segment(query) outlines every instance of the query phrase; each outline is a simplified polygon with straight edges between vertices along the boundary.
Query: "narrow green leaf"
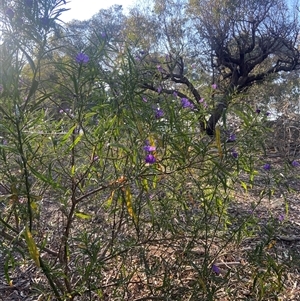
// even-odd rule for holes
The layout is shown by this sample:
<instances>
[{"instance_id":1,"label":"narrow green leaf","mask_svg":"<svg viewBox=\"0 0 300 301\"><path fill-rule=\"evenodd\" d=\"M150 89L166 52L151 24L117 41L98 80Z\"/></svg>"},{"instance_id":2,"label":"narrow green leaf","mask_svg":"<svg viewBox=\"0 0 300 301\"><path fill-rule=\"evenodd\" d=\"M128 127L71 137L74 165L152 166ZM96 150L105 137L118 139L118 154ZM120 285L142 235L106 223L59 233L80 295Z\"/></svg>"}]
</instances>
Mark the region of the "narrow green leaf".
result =
<instances>
[{"instance_id":1,"label":"narrow green leaf","mask_svg":"<svg viewBox=\"0 0 300 301\"><path fill-rule=\"evenodd\" d=\"M77 125L75 124L74 126L70 128L68 132L62 137L62 144L64 144L69 138L73 133Z\"/></svg>"},{"instance_id":2,"label":"narrow green leaf","mask_svg":"<svg viewBox=\"0 0 300 301\"><path fill-rule=\"evenodd\" d=\"M40 180L45 183L50 184L53 188L57 188L59 187L58 183L57 183L50 177L48 177L42 174L31 166L29 164L29 168L33 175L34 175Z\"/></svg>"},{"instance_id":3,"label":"narrow green leaf","mask_svg":"<svg viewBox=\"0 0 300 301\"><path fill-rule=\"evenodd\" d=\"M76 139L74 141L69 147L68 149L69 151L73 149L80 141L82 137L82 135L78 135Z\"/></svg>"},{"instance_id":4,"label":"narrow green leaf","mask_svg":"<svg viewBox=\"0 0 300 301\"><path fill-rule=\"evenodd\" d=\"M222 158L223 155L222 150L221 144L220 133L220 127L218 126L216 126L215 131L215 135L216 143L218 150L220 158Z\"/></svg>"}]
</instances>

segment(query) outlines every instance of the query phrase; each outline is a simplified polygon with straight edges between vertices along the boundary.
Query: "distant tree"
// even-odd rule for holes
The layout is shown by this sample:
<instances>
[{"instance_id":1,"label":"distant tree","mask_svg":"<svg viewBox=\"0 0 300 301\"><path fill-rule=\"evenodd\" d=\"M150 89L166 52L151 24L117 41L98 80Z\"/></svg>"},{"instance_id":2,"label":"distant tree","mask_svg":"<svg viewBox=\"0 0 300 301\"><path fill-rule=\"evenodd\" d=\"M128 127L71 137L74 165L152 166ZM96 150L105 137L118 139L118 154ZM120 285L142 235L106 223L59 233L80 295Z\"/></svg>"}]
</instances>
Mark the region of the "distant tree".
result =
<instances>
[{"instance_id":1,"label":"distant tree","mask_svg":"<svg viewBox=\"0 0 300 301\"><path fill-rule=\"evenodd\" d=\"M300 65L300 58L298 46L299 25L297 16L284 0L226 0L205 0L201 1L191 1L191 12L195 18L195 23L199 35L208 42L212 50L213 62L218 82L222 87L224 94L223 101L219 103L216 109L208 120L207 134L212 134L216 123L221 116L223 108L229 105L227 96L232 93L244 91L256 83L264 81L268 76L299 69Z\"/></svg>"},{"instance_id":2,"label":"distant tree","mask_svg":"<svg viewBox=\"0 0 300 301\"><path fill-rule=\"evenodd\" d=\"M195 103L199 100L201 92L197 87L200 82L191 77L187 70L193 61L197 64L199 72L211 77L211 83L217 84L218 90L215 99L216 103L208 120L201 120L201 124L209 135L213 135L216 124L222 115L224 109L228 107L232 94L244 92L255 85L264 82L267 78L274 77L283 72L289 72L300 68L300 58L298 44L299 25L298 21L297 10L290 5L284 0L217 0L187 1L165 0L163 1L154 1L148 12L149 18L155 24L154 28L159 28L156 34L158 45L150 45L148 52L149 56L147 63L151 62L151 56L154 65L160 61L161 67L161 81L183 85L187 97ZM158 88L151 81L144 83L144 87L154 91ZM152 55L158 52L168 54L164 59L162 54L157 61L157 55ZM148 44L144 41L149 34L144 37L140 34L141 45ZM131 18L139 16L140 21L142 12L138 15L136 10ZM165 89L159 92L172 93L171 89Z\"/></svg>"}]
</instances>

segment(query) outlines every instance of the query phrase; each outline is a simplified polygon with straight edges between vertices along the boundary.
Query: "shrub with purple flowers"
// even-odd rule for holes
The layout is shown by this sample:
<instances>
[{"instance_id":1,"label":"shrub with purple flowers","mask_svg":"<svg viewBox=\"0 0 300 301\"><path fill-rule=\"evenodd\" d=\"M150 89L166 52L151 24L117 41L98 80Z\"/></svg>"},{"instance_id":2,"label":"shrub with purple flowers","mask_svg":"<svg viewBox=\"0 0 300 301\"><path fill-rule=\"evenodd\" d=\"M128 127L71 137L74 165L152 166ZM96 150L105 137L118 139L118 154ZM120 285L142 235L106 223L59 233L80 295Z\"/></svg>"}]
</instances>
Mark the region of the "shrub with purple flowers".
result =
<instances>
[{"instance_id":1,"label":"shrub with purple flowers","mask_svg":"<svg viewBox=\"0 0 300 301\"><path fill-rule=\"evenodd\" d=\"M207 71L200 70L201 63L171 47L166 51L155 49L133 30L129 34L135 20L122 16L120 6L101 11L88 22L74 21L64 25L60 20L65 1L6 0L0 10L1 55L0 86L0 195L1 200L0 227L0 262L4 261L1 294L10 295L18 271L28 271L28 277L30 300L152 300L223 300L239 296L262 300L273 300L265 283L270 283L278 298L286 264L274 257L276 244L272 242L289 220L288 209L274 213L268 208L271 218L264 220L258 213L259 207L271 200L281 180L298 171L300 164L296 156L287 161L283 172L267 155L268 150L262 147L267 134L264 122L274 117L266 118L267 112L261 103L262 113L252 104L243 106L245 95L238 91L236 95L226 94L233 102L233 106L224 106L216 113L224 84ZM246 278L247 296L233 283L237 283ZM156 14L168 13L157 7ZM234 101L240 98L244 100L239 103ZM210 125L212 135L207 134Z\"/></svg>"}]
</instances>

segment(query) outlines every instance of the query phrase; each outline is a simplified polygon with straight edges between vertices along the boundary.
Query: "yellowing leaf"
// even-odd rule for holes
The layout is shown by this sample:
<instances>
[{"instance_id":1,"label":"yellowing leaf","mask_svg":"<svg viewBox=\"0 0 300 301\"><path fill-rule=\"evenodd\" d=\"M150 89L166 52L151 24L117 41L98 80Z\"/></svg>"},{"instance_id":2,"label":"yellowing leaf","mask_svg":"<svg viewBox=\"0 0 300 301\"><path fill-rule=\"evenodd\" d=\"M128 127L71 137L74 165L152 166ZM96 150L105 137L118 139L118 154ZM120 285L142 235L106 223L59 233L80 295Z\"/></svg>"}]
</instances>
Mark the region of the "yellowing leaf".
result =
<instances>
[{"instance_id":1,"label":"yellowing leaf","mask_svg":"<svg viewBox=\"0 0 300 301\"><path fill-rule=\"evenodd\" d=\"M31 208L33 212L38 213L39 209L39 207L37 203L32 201L30 204Z\"/></svg>"},{"instance_id":2,"label":"yellowing leaf","mask_svg":"<svg viewBox=\"0 0 300 301\"><path fill-rule=\"evenodd\" d=\"M158 180L157 176L155 175L153 178L153 183L152 181L153 189L155 189L156 188Z\"/></svg>"},{"instance_id":3,"label":"yellowing leaf","mask_svg":"<svg viewBox=\"0 0 300 301\"><path fill-rule=\"evenodd\" d=\"M145 177L142 181L143 188L144 188L147 193L149 190L148 181Z\"/></svg>"},{"instance_id":4,"label":"yellowing leaf","mask_svg":"<svg viewBox=\"0 0 300 301\"><path fill-rule=\"evenodd\" d=\"M72 165L71 171L71 175L74 176L75 174L75 165Z\"/></svg>"},{"instance_id":5,"label":"yellowing leaf","mask_svg":"<svg viewBox=\"0 0 300 301\"><path fill-rule=\"evenodd\" d=\"M26 225L25 232L25 238L29 252L29 253L31 257L34 261L39 268L40 266L39 255L39 251L37 247L30 231Z\"/></svg>"},{"instance_id":6,"label":"yellowing leaf","mask_svg":"<svg viewBox=\"0 0 300 301\"><path fill-rule=\"evenodd\" d=\"M91 217L91 215L81 212L79 212L79 211L75 213L75 216L81 219L90 219Z\"/></svg>"},{"instance_id":7,"label":"yellowing leaf","mask_svg":"<svg viewBox=\"0 0 300 301\"><path fill-rule=\"evenodd\" d=\"M112 203L115 191L113 191L115 190L111 191L110 195L107 200L105 205L108 207L110 207Z\"/></svg>"},{"instance_id":8,"label":"yellowing leaf","mask_svg":"<svg viewBox=\"0 0 300 301\"><path fill-rule=\"evenodd\" d=\"M269 249L273 248L275 246L276 242L276 240L271 240L267 247L265 248Z\"/></svg>"},{"instance_id":9,"label":"yellowing leaf","mask_svg":"<svg viewBox=\"0 0 300 301\"><path fill-rule=\"evenodd\" d=\"M241 181L241 185L244 189L247 193L247 184L245 182Z\"/></svg>"},{"instance_id":10,"label":"yellowing leaf","mask_svg":"<svg viewBox=\"0 0 300 301\"><path fill-rule=\"evenodd\" d=\"M125 197L127 209L129 214L133 219L136 223L137 221L137 217L133 209L132 202L132 195L129 187L127 187L125 193Z\"/></svg>"}]
</instances>

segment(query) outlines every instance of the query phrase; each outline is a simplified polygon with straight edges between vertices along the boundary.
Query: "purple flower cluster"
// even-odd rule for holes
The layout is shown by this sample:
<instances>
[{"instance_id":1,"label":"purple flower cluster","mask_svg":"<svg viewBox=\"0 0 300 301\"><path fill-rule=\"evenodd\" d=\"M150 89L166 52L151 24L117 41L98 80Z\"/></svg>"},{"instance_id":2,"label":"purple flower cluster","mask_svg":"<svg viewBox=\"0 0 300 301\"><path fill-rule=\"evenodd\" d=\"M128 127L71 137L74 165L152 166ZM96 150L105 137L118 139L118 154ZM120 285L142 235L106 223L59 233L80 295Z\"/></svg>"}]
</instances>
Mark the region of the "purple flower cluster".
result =
<instances>
[{"instance_id":1,"label":"purple flower cluster","mask_svg":"<svg viewBox=\"0 0 300 301\"><path fill-rule=\"evenodd\" d=\"M271 169L271 165L268 163L266 163L263 167L264 170L266 171L270 171Z\"/></svg>"},{"instance_id":2,"label":"purple flower cluster","mask_svg":"<svg viewBox=\"0 0 300 301\"><path fill-rule=\"evenodd\" d=\"M155 118L157 119L161 119L164 115L164 111L162 109L158 108L155 110Z\"/></svg>"},{"instance_id":3,"label":"purple flower cluster","mask_svg":"<svg viewBox=\"0 0 300 301\"><path fill-rule=\"evenodd\" d=\"M227 142L235 142L236 140L236 134L232 133L229 133L228 137Z\"/></svg>"},{"instance_id":4,"label":"purple flower cluster","mask_svg":"<svg viewBox=\"0 0 300 301\"><path fill-rule=\"evenodd\" d=\"M159 72L163 72L164 70L161 65L157 65L157 69Z\"/></svg>"},{"instance_id":5,"label":"purple flower cluster","mask_svg":"<svg viewBox=\"0 0 300 301\"><path fill-rule=\"evenodd\" d=\"M229 130L225 130L225 135L226 133L227 138L226 142L229 143L235 142L237 138L235 133Z\"/></svg>"},{"instance_id":6,"label":"purple flower cluster","mask_svg":"<svg viewBox=\"0 0 300 301\"><path fill-rule=\"evenodd\" d=\"M283 222L285 218L285 215L284 214L280 214L278 217L278 220L281 222Z\"/></svg>"},{"instance_id":7,"label":"purple flower cluster","mask_svg":"<svg viewBox=\"0 0 300 301\"><path fill-rule=\"evenodd\" d=\"M181 100L181 104L183 108L187 108L194 109L194 104L190 102L187 98L182 98Z\"/></svg>"},{"instance_id":8,"label":"purple flower cluster","mask_svg":"<svg viewBox=\"0 0 300 301\"><path fill-rule=\"evenodd\" d=\"M82 64L87 64L89 61L89 56L83 53L78 53L75 59L77 63Z\"/></svg>"},{"instance_id":9,"label":"purple flower cluster","mask_svg":"<svg viewBox=\"0 0 300 301\"><path fill-rule=\"evenodd\" d=\"M156 159L154 155L149 153L149 154L146 155L145 159L145 163L152 164L154 164L156 161Z\"/></svg>"},{"instance_id":10,"label":"purple flower cluster","mask_svg":"<svg viewBox=\"0 0 300 301\"><path fill-rule=\"evenodd\" d=\"M233 149L231 153L233 158L237 159L238 157L238 152L237 151Z\"/></svg>"},{"instance_id":11,"label":"purple flower cluster","mask_svg":"<svg viewBox=\"0 0 300 301\"><path fill-rule=\"evenodd\" d=\"M149 140L146 140L145 143L145 145L143 149L147 152L145 159L145 163L152 164L153 164L157 161L156 160L155 156L153 152L157 151L156 150L156 147L152 145L151 146Z\"/></svg>"},{"instance_id":12,"label":"purple flower cluster","mask_svg":"<svg viewBox=\"0 0 300 301\"><path fill-rule=\"evenodd\" d=\"M204 100L204 98L200 98L199 103L202 104L204 108L207 108L208 105L207 104Z\"/></svg>"},{"instance_id":13,"label":"purple flower cluster","mask_svg":"<svg viewBox=\"0 0 300 301\"><path fill-rule=\"evenodd\" d=\"M212 266L212 270L215 274L219 275L221 272L220 268L216 265L214 263Z\"/></svg>"}]
</instances>

